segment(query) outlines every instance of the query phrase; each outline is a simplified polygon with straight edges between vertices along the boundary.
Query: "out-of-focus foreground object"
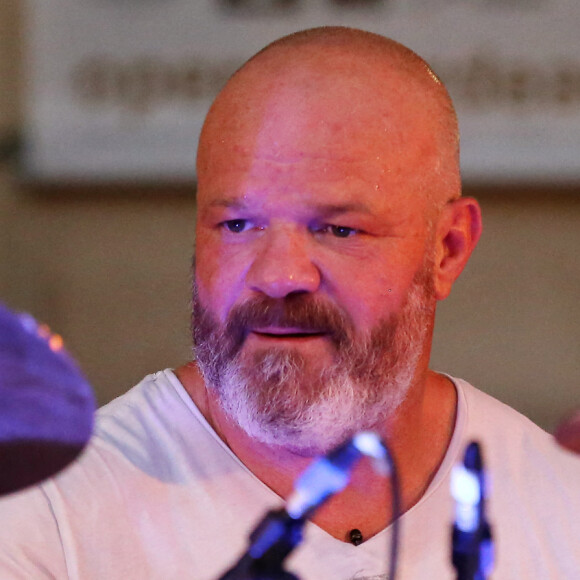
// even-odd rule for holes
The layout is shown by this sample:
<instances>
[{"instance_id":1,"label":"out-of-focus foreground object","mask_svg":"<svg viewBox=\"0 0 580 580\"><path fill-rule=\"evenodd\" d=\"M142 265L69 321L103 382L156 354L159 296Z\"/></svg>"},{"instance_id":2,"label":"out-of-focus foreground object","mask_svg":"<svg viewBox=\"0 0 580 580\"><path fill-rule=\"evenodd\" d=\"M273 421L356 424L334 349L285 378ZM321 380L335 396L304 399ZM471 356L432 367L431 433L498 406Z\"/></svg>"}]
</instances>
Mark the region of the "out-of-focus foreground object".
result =
<instances>
[{"instance_id":1,"label":"out-of-focus foreground object","mask_svg":"<svg viewBox=\"0 0 580 580\"><path fill-rule=\"evenodd\" d=\"M580 454L580 410L575 411L569 418L560 424L556 430L555 437L559 444L570 451Z\"/></svg>"},{"instance_id":2,"label":"out-of-focus foreground object","mask_svg":"<svg viewBox=\"0 0 580 580\"><path fill-rule=\"evenodd\" d=\"M48 478L75 460L88 442L92 433L95 407L94 395L91 388L74 361L64 349L61 337L51 333L47 326L38 323L29 314L15 314L0 303L0 495L16 491Z\"/></svg>"}]
</instances>

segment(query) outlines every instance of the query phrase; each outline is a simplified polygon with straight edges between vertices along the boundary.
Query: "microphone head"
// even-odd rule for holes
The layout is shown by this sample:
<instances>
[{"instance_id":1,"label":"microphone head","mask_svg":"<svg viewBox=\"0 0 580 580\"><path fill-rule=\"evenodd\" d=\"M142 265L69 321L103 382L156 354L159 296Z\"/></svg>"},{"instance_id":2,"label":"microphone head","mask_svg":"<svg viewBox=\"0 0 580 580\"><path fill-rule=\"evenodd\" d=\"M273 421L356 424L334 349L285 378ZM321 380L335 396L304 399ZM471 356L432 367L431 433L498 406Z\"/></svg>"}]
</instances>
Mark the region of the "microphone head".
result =
<instances>
[{"instance_id":1,"label":"microphone head","mask_svg":"<svg viewBox=\"0 0 580 580\"><path fill-rule=\"evenodd\" d=\"M52 334L46 326L40 325L29 315L13 313L0 303L0 495L7 494L37 483L53 475L71 463L80 453L89 441L93 427L95 400L90 386L73 360L64 349L60 337Z\"/></svg>"},{"instance_id":2,"label":"microphone head","mask_svg":"<svg viewBox=\"0 0 580 580\"><path fill-rule=\"evenodd\" d=\"M480 448L479 443L474 441L469 443L465 451L464 458L464 462L465 468L473 471L480 474L483 470L483 462Z\"/></svg>"}]
</instances>

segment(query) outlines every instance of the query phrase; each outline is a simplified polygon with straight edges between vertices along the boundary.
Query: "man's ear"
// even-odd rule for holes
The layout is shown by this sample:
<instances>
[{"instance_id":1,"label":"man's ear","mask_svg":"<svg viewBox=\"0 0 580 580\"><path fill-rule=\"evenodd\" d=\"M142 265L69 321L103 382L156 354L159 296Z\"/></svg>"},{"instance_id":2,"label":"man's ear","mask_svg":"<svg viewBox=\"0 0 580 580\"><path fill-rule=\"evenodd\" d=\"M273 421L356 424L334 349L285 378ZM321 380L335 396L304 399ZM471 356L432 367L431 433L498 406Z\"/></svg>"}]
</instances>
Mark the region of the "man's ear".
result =
<instances>
[{"instance_id":1,"label":"man's ear","mask_svg":"<svg viewBox=\"0 0 580 580\"><path fill-rule=\"evenodd\" d=\"M435 297L439 300L445 299L449 294L453 284L462 271L468 260L480 237L482 229L481 212L479 204L475 199L468 197L450 201L445 205L441 213L437 224L435 244L436 248L434 270L434 277Z\"/></svg>"}]
</instances>

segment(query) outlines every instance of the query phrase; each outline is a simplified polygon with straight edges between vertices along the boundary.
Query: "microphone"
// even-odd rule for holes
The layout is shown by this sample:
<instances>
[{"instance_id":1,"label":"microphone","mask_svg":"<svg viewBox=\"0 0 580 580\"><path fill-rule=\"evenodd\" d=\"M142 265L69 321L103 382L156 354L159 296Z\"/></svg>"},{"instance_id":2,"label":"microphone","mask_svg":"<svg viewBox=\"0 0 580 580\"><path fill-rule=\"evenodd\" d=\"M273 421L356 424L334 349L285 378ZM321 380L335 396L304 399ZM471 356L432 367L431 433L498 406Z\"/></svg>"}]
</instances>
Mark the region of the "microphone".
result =
<instances>
[{"instance_id":1,"label":"microphone","mask_svg":"<svg viewBox=\"0 0 580 580\"><path fill-rule=\"evenodd\" d=\"M345 488L350 478L350 474L353 464L364 455L371 457L376 471L387 477L389 473L386 451L377 435L369 430L358 433L341 445L313 462L296 481L293 494L289 497L286 508L290 517L296 519L307 517L330 497Z\"/></svg>"},{"instance_id":2,"label":"microphone","mask_svg":"<svg viewBox=\"0 0 580 580\"><path fill-rule=\"evenodd\" d=\"M65 351L61 337L50 332L47 326L39 324L29 314L15 314L0 303L0 495L11 493L40 482L58 472L76 459L89 440L92 432L95 403L91 388L72 359Z\"/></svg>"},{"instance_id":3,"label":"microphone","mask_svg":"<svg viewBox=\"0 0 580 580\"><path fill-rule=\"evenodd\" d=\"M250 546L237 564L223 575L219 580L297 580L295 575L282 570L283 561L302 540L302 529L307 518L330 497L345 488L348 483L352 466L363 455L371 456L376 469L388 476L389 471L387 452L378 436L372 432L365 431L357 434L324 456L315 459L296 481L294 490L287 502L286 509L269 511L250 535Z\"/></svg>"},{"instance_id":4,"label":"microphone","mask_svg":"<svg viewBox=\"0 0 580 580\"><path fill-rule=\"evenodd\" d=\"M451 492L455 502L455 517L452 533L452 561L457 573L457 580L485 580L491 572L494 557L491 528L486 518L485 509L486 491L486 481L480 447L477 442L471 442L466 449L463 462L453 469L451 479Z\"/></svg>"}]
</instances>

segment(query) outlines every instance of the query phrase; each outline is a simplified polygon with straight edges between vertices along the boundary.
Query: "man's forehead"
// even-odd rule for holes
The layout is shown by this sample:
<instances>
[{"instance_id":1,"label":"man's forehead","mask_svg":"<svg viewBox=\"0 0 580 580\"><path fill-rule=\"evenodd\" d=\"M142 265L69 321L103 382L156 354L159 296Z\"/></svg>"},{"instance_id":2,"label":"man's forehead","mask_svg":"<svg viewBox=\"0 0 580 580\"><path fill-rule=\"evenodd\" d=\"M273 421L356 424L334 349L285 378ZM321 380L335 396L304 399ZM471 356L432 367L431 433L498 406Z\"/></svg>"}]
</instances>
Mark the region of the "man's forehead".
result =
<instances>
[{"instance_id":1,"label":"man's forehead","mask_svg":"<svg viewBox=\"0 0 580 580\"><path fill-rule=\"evenodd\" d=\"M360 54L352 54L342 48L304 54L294 52L289 48L281 48L252 62L234 76L219 96L214 107L217 111L234 109L241 118L263 111L268 112L277 108L291 107L295 110L318 111L323 119L332 119L333 113L344 115L348 112L350 117L372 108L374 114L387 112L397 108L407 108L415 102L422 103L429 99L424 88L424 78L418 78L407 70L376 59L365 58ZM343 116L344 122L349 119Z\"/></svg>"},{"instance_id":2,"label":"man's forehead","mask_svg":"<svg viewBox=\"0 0 580 580\"><path fill-rule=\"evenodd\" d=\"M433 117L422 103L413 103L408 93L397 86L386 95L369 87L367 91L362 80L328 77L310 83L306 80L287 77L276 86L262 90L255 85L244 100L237 94L230 99L226 95L212 112L204 131L200 147L200 173L215 156L229 155L232 163L280 163L277 171L284 172L283 164L308 164L315 169L322 168L326 171L342 170L347 166L381 164L385 171L400 171L402 163L419 155L434 154L436 145Z\"/></svg>"},{"instance_id":3,"label":"man's forehead","mask_svg":"<svg viewBox=\"0 0 580 580\"><path fill-rule=\"evenodd\" d=\"M268 183L290 181L294 170L315 180L322 175L337 182L354 176L365 181L368 187L381 187L381 181L387 180L387 189L401 184L411 188L425 176L432 181L434 168L456 171L456 147L453 123L444 119L446 112L445 91L417 56L411 65L394 50L394 64L390 65L384 50L362 48L349 52L343 44L326 46L308 43L299 47L283 44L258 56L236 74L219 96L210 111L201 137L198 160L198 173L202 188L210 181L227 181L233 174L235 182L243 172L250 180Z\"/></svg>"},{"instance_id":4,"label":"man's forehead","mask_svg":"<svg viewBox=\"0 0 580 580\"><path fill-rule=\"evenodd\" d=\"M255 59L234 76L216 100L207 118L200 144L202 159L206 149L229 149L229 154L277 157L306 155L312 158L346 156L363 148L365 155L394 155L397 149L426 148L435 141L437 111L433 95L427 96L423 86L403 67L390 67L377 61L378 57L363 58L364 54L351 54L342 47L332 47L324 53L303 46L297 55L292 47L282 46Z\"/></svg>"},{"instance_id":5,"label":"man's forehead","mask_svg":"<svg viewBox=\"0 0 580 580\"><path fill-rule=\"evenodd\" d=\"M422 189L411 187L407 179L370 180L365 172L329 180L325 174L310 178L311 173L297 172L295 177L284 179L271 175L252 175L244 171L231 171L229 167L220 172L214 171L209 172L198 191L198 208L202 215L212 214L222 216L253 218L258 217L266 219L289 218L303 223L347 215L367 219L380 215L383 219L392 222L406 221L412 214L423 214L427 200Z\"/></svg>"}]
</instances>

